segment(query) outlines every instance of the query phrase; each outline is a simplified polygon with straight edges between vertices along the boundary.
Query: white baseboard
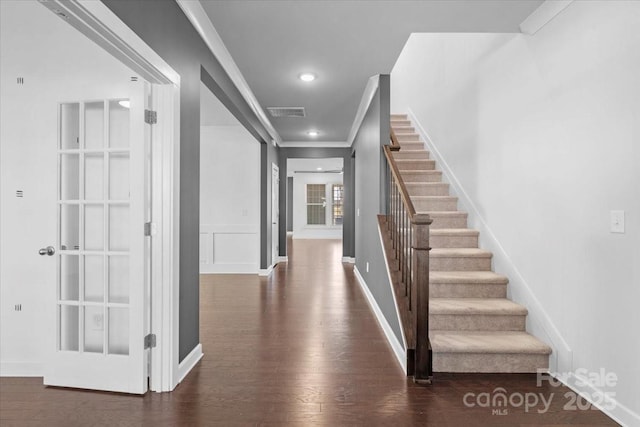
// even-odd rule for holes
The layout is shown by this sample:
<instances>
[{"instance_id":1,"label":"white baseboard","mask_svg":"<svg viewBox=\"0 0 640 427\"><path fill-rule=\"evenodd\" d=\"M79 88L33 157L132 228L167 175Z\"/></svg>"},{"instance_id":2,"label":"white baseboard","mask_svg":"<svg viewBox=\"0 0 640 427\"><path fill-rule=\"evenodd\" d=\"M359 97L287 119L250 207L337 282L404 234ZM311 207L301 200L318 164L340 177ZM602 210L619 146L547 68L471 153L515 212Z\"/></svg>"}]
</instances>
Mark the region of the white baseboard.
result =
<instances>
[{"instance_id":1,"label":"white baseboard","mask_svg":"<svg viewBox=\"0 0 640 427\"><path fill-rule=\"evenodd\" d=\"M385 335L404 374L406 375L407 370L405 349L401 342L396 337L394 333L369 289L360 273L356 267L354 267L354 273L359 284L377 320Z\"/></svg>"},{"instance_id":2,"label":"white baseboard","mask_svg":"<svg viewBox=\"0 0 640 427\"><path fill-rule=\"evenodd\" d=\"M533 335L546 342L552 349L549 366L551 372L573 372L573 356L572 351L518 269L514 264L484 219L479 210L466 192L453 171L442 156L434 143L411 109L406 112L416 131L423 139L427 148L441 169L445 178L464 209L469 213L469 226L480 230L482 247L493 252L493 260L496 271L509 277L509 291L511 299L527 307L529 314L527 318L527 330Z\"/></svg>"},{"instance_id":3,"label":"white baseboard","mask_svg":"<svg viewBox=\"0 0 640 427\"><path fill-rule=\"evenodd\" d=\"M177 384L181 383L188 374L202 358L204 356L202 350L202 345L198 344L179 364L178 369L178 379Z\"/></svg>"},{"instance_id":4,"label":"white baseboard","mask_svg":"<svg viewBox=\"0 0 640 427\"><path fill-rule=\"evenodd\" d=\"M281 262L285 263L288 262L288 256L279 256L278 259L279 264Z\"/></svg>"},{"instance_id":5,"label":"white baseboard","mask_svg":"<svg viewBox=\"0 0 640 427\"><path fill-rule=\"evenodd\" d=\"M44 364L41 362L12 362L2 361L0 364L0 377L44 377Z\"/></svg>"},{"instance_id":6,"label":"white baseboard","mask_svg":"<svg viewBox=\"0 0 640 427\"><path fill-rule=\"evenodd\" d=\"M261 276L266 277L270 275L273 271L274 266L272 265L271 265L266 269L259 269L258 271L258 275Z\"/></svg>"},{"instance_id":7,"label":"white baseboard","mask_svg":"<svg viewBox=\"0 0 640 427\"><path fill-rule=\"evenodd\" d=\"M598 388L592 385L588 378L582 377L573 372L568 375L561 376L552 375L574 391L615 421L623 426L640 426L640 414L636 413L616 400L614 395L608 395Z\"/></svg>"},{"instance_id":8,"label":"white baseboard","mask_svg":"<svg viewBox=\"0 0 640 427\"><path fill-rule=\"evenodd\" d=\"M342 262L344 263L355 264L355 258L353 257L342 257Z\"/></svg>"}]
</instances>

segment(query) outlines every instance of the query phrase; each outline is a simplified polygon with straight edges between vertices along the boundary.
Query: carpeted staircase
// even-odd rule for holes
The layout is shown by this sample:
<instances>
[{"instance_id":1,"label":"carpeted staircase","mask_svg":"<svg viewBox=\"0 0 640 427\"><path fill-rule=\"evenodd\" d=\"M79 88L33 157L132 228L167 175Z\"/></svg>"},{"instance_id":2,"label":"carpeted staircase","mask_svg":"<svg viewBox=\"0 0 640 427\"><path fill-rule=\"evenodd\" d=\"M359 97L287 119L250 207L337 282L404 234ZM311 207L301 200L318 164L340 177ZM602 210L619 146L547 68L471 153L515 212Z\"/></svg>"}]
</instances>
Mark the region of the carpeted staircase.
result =
<instances>
[{"instance_id":1,"label":"carpeted staircase","mask_svg":"<svg viewBox=\"0 0 640 427\"><path fill-rule=\"evenodd\" d=\"M429 326L433 355L433 371L438 372L534 372L538 369L548 369L550 347L526 332L525 327L527 308L506 299L507 278L492 271L492 252L478 248L478 231L467 228L467 213L457 210L457 198L449 196L449 185L442 182L442 172L436 170L435 161L430 159L424 144L405 115L393 114L391 118L391 125L402 149L393 155L417 212L429 214L433 220L430 231L430 306Z\"/></svg>"}]
</instances>

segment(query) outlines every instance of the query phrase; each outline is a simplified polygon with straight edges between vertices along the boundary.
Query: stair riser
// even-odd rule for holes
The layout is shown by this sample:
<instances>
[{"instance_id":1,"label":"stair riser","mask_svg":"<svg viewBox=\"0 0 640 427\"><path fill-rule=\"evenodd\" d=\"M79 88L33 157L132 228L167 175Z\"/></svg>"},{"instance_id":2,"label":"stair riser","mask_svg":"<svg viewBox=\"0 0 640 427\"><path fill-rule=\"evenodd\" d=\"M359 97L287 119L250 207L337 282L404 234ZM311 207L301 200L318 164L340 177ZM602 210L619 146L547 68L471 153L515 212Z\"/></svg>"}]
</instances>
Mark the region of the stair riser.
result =
<instances>
[{"instance_id":1,"label":"stair riser","mask_svg":"<svg viewBox=\"0 0 640 427\"><path fill-rule=\"evenodd\" d=\"M414 151L404 150L401 149L400 151L393 152L393 157L395 160L410 159L422 159L426 160L429 159L429 152L422 149L418 151L412 152Z\"/></svg>"},{"instance_id":2,"label":"stair riser","mask_svg":"<svg viewBox=\"0 0 640 427\"><path fill-rule=\"evenodd\" d=\"M466 372L489 373L536 373L538 369L548 369L549 365L549 356L541 354L508 354L496 353L492 354L460 353L433 353L433 370L436 372L453 372L462 373Z\"/></svg>"},{"instance_id":3,"label":"stair riser","mask_svg":"<svg viewBox=\"0 0 640 427\"><path fill-rule=\"evenodd\" d=\"M432 229L455 228L467 228L467 216L446 217L448 218L436 217L432 216L433 221L430 227Z\"/></svg>"},{"instance_id":4,"label":"stair riser","mask_svg":"<svg viewBox=\"0 0 640 427\"><path fill-rule=\"evenodd\" d=\"M392 114L391 113L390 118L392 122L396 120L408 120L408 115L406 114Z\"/></svg>"},{"instance_id":5,"label":"stair riser","mask_svg":"<svg viewBox=\"0 0 640 427\"><path fill-rule=\"evenodd\" d=\"M407 119L392 119L390 123L392 128L399 127L411 126L411 121Z\"/></svg>"},{"instance_id":6,"label":"stair riser","mask_svg":"<svg viewBox=\"0 0 640 427\"><path fill-rule=\"evenodd\" d=\"M396 137L401 146L403 143L416 142L420 142L420 137L418 134L414 133L396 133Z\"/></svg>"},{"instance_id":7,"label":"stair riser","mask_svg":"<svg viewBox=\"0 0 640 427\"><path fill-rule=\"evenodd\" d=\"M413 159L409 160L400 160L395 163L400 171L409 170L435 170L435 161L426 159L418 160Z\"/></svg>"},{"instance_id":8,"label":"stair riser","mask_svg":"<svg viewBox=\"0 0 640 427\"><path fill-rule=\"evenodd\" d=\"M430 283L430 298L506 298L506 284L494 285L496 284L448 284Z\"/></svg>"},{"instance_id":9,"label":"stair riser","mask_svg":"<svg viewBox=\"0 0 640 427\"><path fill-rule=\"evenodd\" d=\"M400 151L405 150L425 150L425 144L421 142L417 141L415 142L400 142Z\"/></svg>"},{"instance_id":10,"label":"stair riser","mask_svg":"<svg viewBox=\"0 0 640 427\"><path fill-rule=\"evenodd\" d=\"M410 182L440 182L442 178L441 172L408 172L406 171L401 174L403 179L405 183Z\"/></svg>"},{"instance_id":11,"label":"stair riser","mask_svg":"<svg viewBox=\"0 0 640 427\"><path fill-rule=\"evenodd\" d=\"M410 196L449 196L449 184L439 183L436 185L408 185L406 186Z\"/></svg>"},{"instance_id":12,"label":"stair riser","mask_svg":"<svg viewBox=\"0 0 640 427\"><path fill-rule=\"evenodd\" d=\"M429 326L430 330L448 331L524 331L526 315L500 315L478 314L435 314L431 313L429 317Z\"/></svg>"},{"instance_id":13,"label":"stair riser","mask_svg":"<svg viewBox=\"0 0 640 427\"><path fill-rule=\"evenodd\" d=\"M412 201L417 212L418 211L457 211L457 199L413 199Z\"/></svg>"},{"instance_id":14,"label":"stair riser","mask_svg":"<svg viewBox=\"0 0 640 427\"><path fill-rule=\"evenodd\" d=\"M393 128L395 134L402 133L415 133L415 131L414 127L410 126L400 126L396 125L391 127Z\"/></svg>"},{"instance_id":15,"label":"stair riser","mask_svg":"<svg viewBox=\"0 0 640 427\"><path fill-rule=\"evenodd\" d=\"M441 236L431 235L429 239L429 243L431 247L436 248L478 248L478 236Z\"/></svg>"},{"instance_id":16,"label":"stair riser","mask_svg":"<svg viewBox=\"0 0 640 427\"><path fill-rule=\"evenodd\" d=\"M481 257L435 257L431 256L429 260L429 266L431 271L491 271L491 258Z\"/></svg>"}]
</instances>

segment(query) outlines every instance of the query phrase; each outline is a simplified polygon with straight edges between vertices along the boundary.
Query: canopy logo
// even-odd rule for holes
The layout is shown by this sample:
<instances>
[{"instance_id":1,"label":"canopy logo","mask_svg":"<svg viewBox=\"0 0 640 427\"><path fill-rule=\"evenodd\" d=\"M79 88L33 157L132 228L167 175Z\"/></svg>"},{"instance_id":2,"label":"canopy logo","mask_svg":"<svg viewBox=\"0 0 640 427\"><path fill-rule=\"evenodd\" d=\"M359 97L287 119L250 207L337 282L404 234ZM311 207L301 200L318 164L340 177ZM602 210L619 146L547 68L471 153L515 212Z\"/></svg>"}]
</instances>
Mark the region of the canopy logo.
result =
<instances>
[{"instance_id":1,"label":"canopy logo","mask_svg":"<svg viewBox=\"0 0 640 427\"><path fill-rule=\"evenodd\" d=\"M485 392L477 394L472 392L466 393L463 397L463 402L466 407L474 407L491 408L493 415L508 415L509 408L517 408L524 407L525 413L535 409L540 414L547 412L554 397L554 393L547 395L543 393L526 392L526 393L515 392L508 394L506 389L499 387L490 392Z\"/></svg>"},{"instance_id":2,"label":"canopy logo","mask_svg":"<svg viewBox=\"0 0 640 427\"><path fill-rule=\"evenodd\" d=\"M555 389L562 386L571 377L575 378L574 384L583 391L576 391L565 388L566 392L562 394L564 401L563 410L569 411L582 410L611 410L616 407L615 392L610 390L616 386L618 379L617 375L602 368L598 371L592 373L583 367L571 373L560 373L552 376L542 371L537 371L536 386L540 388L545 387L545 390L538 392L516 392L508 393L505 388L499 387L490 392L475 393L470 391L463 396L463 404L469 408L477 407L490 409L493 415L508 415L511 408L524 408L524 412L535 411L540 414L548 412L556 395Z\"/></svg>"}]
</instances>

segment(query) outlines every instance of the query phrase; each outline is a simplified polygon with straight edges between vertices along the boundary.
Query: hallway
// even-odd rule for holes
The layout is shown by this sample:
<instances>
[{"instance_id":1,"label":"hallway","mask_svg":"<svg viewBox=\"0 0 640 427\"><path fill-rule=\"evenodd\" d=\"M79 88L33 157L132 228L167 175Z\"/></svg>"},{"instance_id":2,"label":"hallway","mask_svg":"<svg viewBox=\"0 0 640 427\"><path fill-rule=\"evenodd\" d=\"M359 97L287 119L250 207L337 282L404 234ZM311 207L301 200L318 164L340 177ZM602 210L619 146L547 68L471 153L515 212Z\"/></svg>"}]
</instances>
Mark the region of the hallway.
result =
<instances>
[{"instance_id":1,"label":"hallway","mask_svg":"<svg viewBox=\"0 0 640 427\"><path fill-rule=\"evenodd\" d=\"M289 262L279 264L270 279L251 275L209 275L201 277L200 311L200 335L205 357L173 393L147 393L144 397L43 387L41 378L0 378L0 423L4 426L45 425L49 426L128 425L180 426L185 425L328 425L460 426L483 425L617 425L597 410L565 410L567 387L551 387L547 381L537 388L535 375L458 375L436 374L434 386L417 386L404 377L355 279L352 265L341 263L341 242L326 240L289 240ZM492 394L497 387L503 387L508 395L543 396L552 403L544 414L542 402L525 412L524 406L502 408L506 413L492 415L492 407L479 407L476 398L480 393Z\"/></svg>"}]
</instances>

